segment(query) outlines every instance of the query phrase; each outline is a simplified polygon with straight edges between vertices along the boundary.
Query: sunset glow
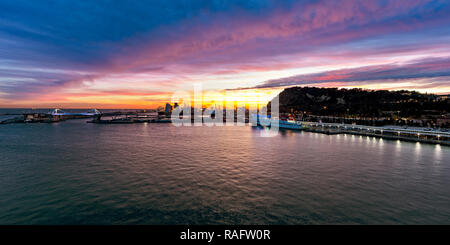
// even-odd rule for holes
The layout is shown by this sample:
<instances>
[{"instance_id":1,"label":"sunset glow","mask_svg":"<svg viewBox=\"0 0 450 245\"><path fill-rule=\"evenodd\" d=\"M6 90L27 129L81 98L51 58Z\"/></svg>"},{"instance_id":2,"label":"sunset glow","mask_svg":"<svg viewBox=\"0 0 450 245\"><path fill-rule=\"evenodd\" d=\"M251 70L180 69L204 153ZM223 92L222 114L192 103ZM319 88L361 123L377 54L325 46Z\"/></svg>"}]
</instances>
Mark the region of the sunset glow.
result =
<instances>
[{"instance_id":1,"label":"sunset glow","mask_svg":"<svg viewBox=\"0 0 450 245\"><path fill-rule=\"evenodd\" d=\"M315 1L179 1L163 1L117 2L113 5L103 1L76 2L60 2L55 6L49 1L0 1L0 107L85 108L155 108L169 102L174 91L192 91L195 83L209 91L208 100L214 100L214 94L231 91L238 100L246 101L266 93L273 97L286 86L307 86L398 90L402 89L441 94L450 93L450 2L442 0Z\"/></svg>"}]
</instances>

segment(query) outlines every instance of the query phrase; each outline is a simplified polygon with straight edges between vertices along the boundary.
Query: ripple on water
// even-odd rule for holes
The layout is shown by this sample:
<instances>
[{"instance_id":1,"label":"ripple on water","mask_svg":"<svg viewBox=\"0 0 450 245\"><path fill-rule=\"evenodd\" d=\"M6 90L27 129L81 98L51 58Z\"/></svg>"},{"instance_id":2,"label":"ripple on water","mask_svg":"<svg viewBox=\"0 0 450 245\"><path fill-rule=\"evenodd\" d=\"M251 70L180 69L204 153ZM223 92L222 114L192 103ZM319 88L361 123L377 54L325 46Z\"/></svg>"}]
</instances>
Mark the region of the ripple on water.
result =
<instances>
[{"instance_id":1,"label":"ripple on water","mask_svg":"<svg viewBox=\"0 0 450 245\"><path fill-rule=\"evenodd\" d=\"M449 147L348 135L327 135L304 132L284 132L272 137L262 137L261 130L250 127L176 127L166 124L103 125L87 124L81 119L58 124L4 125L0 127L0 186L0 224L415 224L450 224L450 190Z\"/></svg>"}]
</instances>

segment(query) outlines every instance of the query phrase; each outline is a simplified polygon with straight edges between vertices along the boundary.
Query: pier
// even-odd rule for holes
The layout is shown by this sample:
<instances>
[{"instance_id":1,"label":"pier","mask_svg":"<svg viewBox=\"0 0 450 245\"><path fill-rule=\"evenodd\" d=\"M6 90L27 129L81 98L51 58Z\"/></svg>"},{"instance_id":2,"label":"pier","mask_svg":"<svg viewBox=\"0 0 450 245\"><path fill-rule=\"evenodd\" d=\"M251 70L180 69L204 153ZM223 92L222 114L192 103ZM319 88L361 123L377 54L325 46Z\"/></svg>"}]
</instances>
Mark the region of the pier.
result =
<instances>
[{"instance_id":1,"label":"pier","mask_svg":"<svg viewBox=\"0 0 450 245\"><path fill-rule=\"evenodd\" d=\"M64 112L63 110L59 109L55 109L46 113L42 112L36 112L34 111L17 114L18 113L12 114L6 114L6 116L15 116L10 118L0 121L0 124L21 123L51 123L64 121L70 119L90 118L102 114L101 112L95 109L89 110L85 112L73 113Z\"/></svg>"},{"instance_id":2,"label":"pier","mask_svg":"<svg viewBox=\"0 0 450 245\"><path fill-rule=\"evenodd\" d=\"M428 143L433 143L446 145L450 145L450 132L437 129L425 128L390 126L383 126L379 127L375 126L369 126L348 124L328 123L323 123L303 122L304 125L307 125L306 130L307 131L324 133L328 132L332 134L350 134L368 136L384 138L389 139L409 141Z\"/></svg>"},{"instance_id":3,"label":"pier","mask_svg":"<svg viewBox=\"0 0 450 245\"><path fill-rule=\"evenodd\" d=\"M349 134L367 136L383 138L387 139L408 141L446 145L450 146L450 132L446 129L438 129L414 127L388 126L370 126L350 124L330 123L299 121L295 121L293 120L287 121L276 119L269 119L269 122L278 121L278 125L280 129L300 130L310 132L329 134L329 135L336 134ZM258 119L253 119L257 126L262 126L259 119L263 116L259 115Z\"/></svg>"},{"instance_id":4,"label":"pier","mask_svg":"<svg viewBox=\"0 0 450 245\"><path fill-rule=\"evenodd\" d=\"M25 123L55 123L73 119L81 119L92 118L94 119L87 122L92 123L107 124L122 123L142 123L146 122L153 123L164 123L171 122L170 118L162 117L158 115L147 114L145 110L137 111L119 111L101 112L97 109L93 109L83 112L66 112L60 109L55 109L48 112L36 111L32 110L28 112L18 113L11 113L0 115L8 117L0 121L0 124Z\"/></svg>"}]
</instances>

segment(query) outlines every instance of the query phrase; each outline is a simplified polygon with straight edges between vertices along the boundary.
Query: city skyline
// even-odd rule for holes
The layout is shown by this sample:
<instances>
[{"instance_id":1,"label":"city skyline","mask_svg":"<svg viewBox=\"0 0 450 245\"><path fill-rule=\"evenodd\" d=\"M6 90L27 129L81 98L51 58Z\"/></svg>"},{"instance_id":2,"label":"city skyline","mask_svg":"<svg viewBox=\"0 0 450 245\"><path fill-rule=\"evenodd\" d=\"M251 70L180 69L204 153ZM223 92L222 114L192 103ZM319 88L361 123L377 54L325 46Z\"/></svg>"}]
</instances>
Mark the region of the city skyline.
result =
<instances>
[{"instance_id":1,"label":"city skyline","mask_svg":"<svg viewBox=\"0 0 450 245\"><path fill-rule=\"evenodd\" d=\"M131 108L155 108L169 102L173 91L192 90L194 84L201 84L205 91L235 91L239 95L265 93L275 94L289 86L306 86L397 90L403 89L440 94L450 94L450 15L450 3L446 1L348 1L136 1L132 2L112 1L77 2L73 1L1 1L0 9L0 107Z\"/></svg>"}]
</instances>

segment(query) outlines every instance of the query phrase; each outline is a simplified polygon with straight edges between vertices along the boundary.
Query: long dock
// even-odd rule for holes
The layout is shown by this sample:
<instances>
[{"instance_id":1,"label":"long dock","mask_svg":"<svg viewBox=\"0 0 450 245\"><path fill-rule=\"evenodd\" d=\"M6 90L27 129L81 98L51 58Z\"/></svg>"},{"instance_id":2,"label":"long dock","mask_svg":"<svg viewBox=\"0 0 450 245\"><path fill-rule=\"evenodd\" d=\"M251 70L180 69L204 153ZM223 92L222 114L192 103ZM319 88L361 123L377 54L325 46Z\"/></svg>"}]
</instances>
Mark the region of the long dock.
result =
<instances>
[{"instance_id":1,"label":"long dock","mask_svg":"<svg viewBox=\"0 0 450 245\"><path fill-rule=\"evenodd\" d=\"M439 144L450 146L450 132L446 129L437 129L413 127L389 126L371 126L348 124L330 123L299 121L284 121L276 119L269 119L273 124L274 120L278 120L278 124L279 128L283 129L300 130L310 132L329 134L348 134L359 135L383 138L397 140ZM258 119L256 125L261 125Z\"/></svg>"},{"instance_id":2,"label":"long dock","mask_svg":"<svg viewBox=\"0 0 450 245\"><path fill-rule=\"evenodd\" d=\"M302 124L308 125L307 131L321 132L323 130L331 130L336 133L343 134L348 134L363 135L382 138L417 142L441 144L446 145L450 145L450 132L437 129L411 127L389 126L384 126L380 127L374 126L357 125L349 124L305 122Z\"/></svg>"}]
</instances>

